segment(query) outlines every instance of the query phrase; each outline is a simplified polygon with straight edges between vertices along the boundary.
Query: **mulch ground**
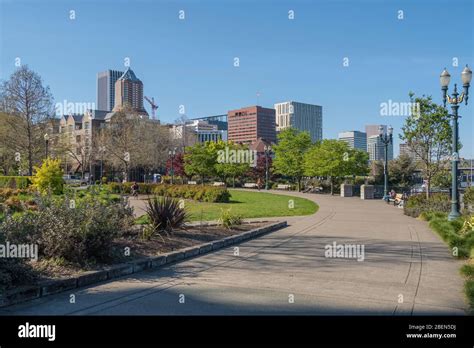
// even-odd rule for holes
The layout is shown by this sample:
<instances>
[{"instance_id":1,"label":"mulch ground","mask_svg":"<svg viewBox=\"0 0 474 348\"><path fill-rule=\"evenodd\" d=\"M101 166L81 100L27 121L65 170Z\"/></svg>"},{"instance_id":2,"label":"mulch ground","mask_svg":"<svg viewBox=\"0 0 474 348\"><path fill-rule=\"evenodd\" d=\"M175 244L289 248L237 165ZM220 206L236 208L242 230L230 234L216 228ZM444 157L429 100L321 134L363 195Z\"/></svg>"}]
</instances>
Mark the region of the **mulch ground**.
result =
<instances>
[{"instance_id":1,"label":"mulch ground","mask_svg":"<svg viewBox=\"0 0 474 348\"><path fill-rule=\"evenodd\" d=\"M149 240L144 240L139 229L113 242L114 257L108 263L100 263L83 266L67 263L56 260L40 260L36 262L31 262L31 266L40 273L40 280L53 279L79 275L85 271L100 270L112 265L133 260L138 258L157 255L209 242L245 232L268 224L270 223L247 223L228 229L218 226L187 227L185 230L178 230L168 234L155 235ZM126 256L124 250L129 250L130 254Z\"/></svg>"}]
</instances>

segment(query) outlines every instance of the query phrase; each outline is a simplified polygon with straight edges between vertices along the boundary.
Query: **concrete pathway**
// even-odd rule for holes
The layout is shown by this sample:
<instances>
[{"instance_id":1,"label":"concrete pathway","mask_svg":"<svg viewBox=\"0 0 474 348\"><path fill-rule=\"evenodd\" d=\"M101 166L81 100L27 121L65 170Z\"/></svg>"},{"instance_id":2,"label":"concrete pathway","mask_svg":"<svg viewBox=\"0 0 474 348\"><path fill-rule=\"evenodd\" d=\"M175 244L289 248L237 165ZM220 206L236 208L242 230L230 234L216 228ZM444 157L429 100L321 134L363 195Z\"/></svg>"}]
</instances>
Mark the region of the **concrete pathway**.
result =
<instances>
[{"instance_id":1,"label":"concrete pathway","mask_svg":"<svg viewBox=\"0 0 474 348\"><path fill-rule=\"evenodd\" d=\"M285 193L314 200L320 205L320 210L313 216L287 218L289 227L239 245L239 256L234 255L235 249L231 247L181 263L74 291L76 303L70 304L70 293L64 293L3 309L0 314L33 315L184 315L285 314L353 315L463 315L467 306L462 292L463 281L459 273L461 262L451 257L447 246L428 228L426 223L403 215L403 211L378 200L364 201L357 198L345 198L311 194ZM363 262L353 258L325 258L325 245L342 244L363 245L365 253Z\"/></svg>"}]
</instances>

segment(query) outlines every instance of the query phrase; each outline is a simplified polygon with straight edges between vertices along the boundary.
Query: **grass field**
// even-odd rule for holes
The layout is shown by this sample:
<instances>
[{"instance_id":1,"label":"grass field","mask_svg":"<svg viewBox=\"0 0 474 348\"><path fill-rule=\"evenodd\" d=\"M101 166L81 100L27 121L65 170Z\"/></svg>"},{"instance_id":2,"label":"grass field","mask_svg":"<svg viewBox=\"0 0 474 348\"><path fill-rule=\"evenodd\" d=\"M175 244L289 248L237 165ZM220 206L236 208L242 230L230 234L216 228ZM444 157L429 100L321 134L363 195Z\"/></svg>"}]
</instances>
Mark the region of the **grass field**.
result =
<instances>
[{"instance_id":1,"label":"grass field","mask_svg":"<svg viewBox=\"0 0 474 348\"><path fill-rule=\"evenodd\" d=\"M231 194L231 199L229 203L213 203L199 202L188 200L185 201L185 206L191 216L191 221L209 221L219 219L222 209L231 209L232 214L237 214L244 218L276 217L281 216L294 216L309 215L315 213L319 208L317 204L307 199L263 192L254 192L248 191L230 190ZM142 216L137 222L145 222L146 220Z\"/></svg>"}]
</instances>

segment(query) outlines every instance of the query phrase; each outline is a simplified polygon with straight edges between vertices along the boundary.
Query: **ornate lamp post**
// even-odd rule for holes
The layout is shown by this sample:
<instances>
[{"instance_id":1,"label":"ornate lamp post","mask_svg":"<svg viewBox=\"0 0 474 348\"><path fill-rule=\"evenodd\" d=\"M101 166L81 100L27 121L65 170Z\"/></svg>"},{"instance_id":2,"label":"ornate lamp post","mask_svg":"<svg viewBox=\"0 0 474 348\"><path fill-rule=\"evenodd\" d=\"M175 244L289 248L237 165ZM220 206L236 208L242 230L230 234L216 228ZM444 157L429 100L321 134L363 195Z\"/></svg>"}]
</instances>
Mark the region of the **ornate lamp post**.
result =
<instances>
[{"instance_id":1,"label":"ornate lamp post","mask_svg":"<svg viewBox=\"0 0 474 348\"><path fill-rule=\"evenodd\" d=\"M269 172L268 163L268 159L271 153L271 149L272 150L270 145L266 145L264 146L265 160L265 178L266 176L265 183L265 190L267 190L269 189L268 185L269 179Z\"/></svg>"},{"instance_id":2,"label":"ornate lamp post","mask_svg":"<svg viewBox=\"0 0 474 348\"><path fill-rule=\"evenodd\" d=\"M174 174L174 157L176 153L176 148L172 149L174 150L169 150L169 157L171 161L171 170L170 168L171 176L171 184L173 184Z\"/></svg>"},{"instance_id":3,"label":"ornate lamp post","mask_svg":"<svg viewBox=\"0 0 474 348\"><path fill-rule=\"evenodd\" d=\"M393 139L393 128L389 125L388 132L384 132L384 127L380 125L379 130L379 137L384 146L384 194L383 199L388 202L389 201L388 186L388 145L392 143Z\"/></svg>"},{"instance_id":4,"label":"ornate lamp post","mask_svg":"<svg viewBox=\"0 0 474 348\"><path fill-rule=\"evenodd\" d=\"M49 134L47 133L44 134L45 148L46 158L48 158L48 152L49 148L48 150L49 144Z\"/></svg>"},{"instance_id":5,"label":"ornate lamp post","mask_svg":"<svg viewBox=\"0 0 474 348\"><path fill-rule=\"evenodd\" d=\"M460 216L459 210L458 191L458 163L459 159L458 146L458 117L459 119L458 110L460 105L464 100L466 106L468 102L468 92L472 76L472 72L467 64L461 74L463 85L463 91L460 95L457 91L457 84L454 84L454 91L450 97L448 93L448 87L450 80L450 75L446 68L443 71L440 76L440 82L442 93L444 107L446 107L446 101L451 104L453 121L452 124L452 153L451 157L452 167L451 210L450 214L448 216L448 220L451 221Z\"/></svg>"}]
</instances>

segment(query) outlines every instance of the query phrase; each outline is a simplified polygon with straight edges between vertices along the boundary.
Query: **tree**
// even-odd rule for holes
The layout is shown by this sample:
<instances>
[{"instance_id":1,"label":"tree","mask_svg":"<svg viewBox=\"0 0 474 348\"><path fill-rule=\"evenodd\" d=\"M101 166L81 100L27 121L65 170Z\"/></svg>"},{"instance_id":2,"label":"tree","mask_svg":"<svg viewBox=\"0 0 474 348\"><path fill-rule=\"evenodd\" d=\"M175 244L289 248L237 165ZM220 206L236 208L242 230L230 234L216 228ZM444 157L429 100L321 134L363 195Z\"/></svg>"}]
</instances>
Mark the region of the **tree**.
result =
<instances>
[{"instance_id":1,"label":"tree","mask_svg":"<svg viewBox=\"0 0 474 348\"><path fill-rule=\"evenodd\" d=\"M399 138L406 142L413 152L419 156L420 160L420 166L423 176L427 183L426 188L426 197L429 198L432 181L433 177L443 169L443 160L452 153L451 144L452 131L450 125L450 118L445 108L433 102L431 96L414 98L414 94L410 92L410 97L415 109L415 105L419 105L417 112L412 112L412 115L406 119L405 124L402 128L402 133Z\"/></svg>"},{"instance_id":2,"label":"tree","mask_svg":"<svg viewBox=\"0 0 474 348\"><path fill-rule=\"evenodd\" d=\"M329 178L331 185L331 193L333 195L335 179L350 175L367 175L368 171L368 154L363 151L355 149L350 149L346 142L330 139L332 140L323 140L321 143L313 145L311 149L305 154L304 163L305 175L310 176L321 176Z\"/></svg>"},{"instance_id":3,"label":"tree","mask_svg":"<svg viewBox=\"0 0 474 348\"><path fill-rule=\"evenodd\" d=\"M389 180L390 184L394 186L409 187L413 183L414 175L416 168L416 164L414 160L410 156L406 154L402 154L396 159L390 161L388 166ZM382 175L383 173L383 167L382 169Z\"/></svg>"},{"instance_id":4,"label":"tree","mask_svg":"<svg viewBox=\"0 0 474 348\"><path fill-rule=\"evenodd\" d=\"M10 129L6 139L11 149L15 152L23 153L26 151L29 175L33 175L33 168L34 164L39 162L43 155L45 143L43 139L44 134L47 127L47 119L53 117L53 99L48 86L44 87L40 76L35 72L29 69L25 64L19 68L11 75L9 79L2 84L0 92L1 104L4 111L15 117L7 119L7 124Z\"/></svg>"},{"instance_id":5,"label":"tree","mask_svg":"<svg viewBox=\"0 0 474 348\"><path fill-rule=\"evenodd\" d=\"M197 175L201 178L202 185L204 181L207 176L215 175L215 167L214 167L217 162L217 155L216 151L212 151L206 144L202 143L198 143L193 146L186 148L186 152L184 156L184 166L186 175L190 176Z\"/></svg>"},{"instance_id":6,"label":"tree","mask_svg":"<svg viewBox=\"0 0 474 348\"><path fill-rule=\"evenodd\" d=\"M102 148L106 151L103 154L109 164L113 167L122 170L125 175L125 180L129 181L129 173L130 169L139 167L148 170L154 169L160 167L165 164L171 144L169 133L166 128L150 120L141 118L135 111L128 107L123 110L115 113L106 125L97 140L98 148ZM103 155L97 150L92 152L97 160Z\"/></svg>"},{"instance_id":7,"label":"tree","mask_svg":"<svg viewBox=\"0 0 474 348\"><path fill-rule=\"evenodd\" d=\"M248 172L248 176L252 178L253 180L257 180L259 178L264 179L266 176L266 161L267 161L264 153L259 153L257 157L257 162L255 167L251 168ZM273 175L271 170L273 161L272 157L269 154L268 159L269 180L272 180Z\"/></svg>"},{"instance_id":8,"label":"tree","mask_svg":"<svg viewBox=\"0 0 474 348\"><path fill-rule=\"evenodd\" d=\"M308 132L300 132L293 128L287 128L280 132L278 136L278 144L273 147L275 155L275 159L273 161L274 172L280 174L290 177L297 182L298 190L301 188L301 180L304 174L304 157L306 152L312 146L311 138Z\"/></svg>"},{"instance_id":9,"label":"tree","mask_svg":"<svg viewBox=\"0 0 474 348\"><path fill-rule=\"evenodd\" d=\"M232 178L233 186L235 188L235 178L244 174L249 170L250 166L248 160L252 159L248 156L250 152L248 145L236 144L232 142L227 142L220 140L221 141L206 143L212 153L216 154L218 159L214 166L215 174L220 177L223 182L225 182L227 178ZM219 161L219 151L223 154L227 150L228 153L242 154L246 153L245 158L239 158L243 156L236 156L235 161L231 160L232 156L226 160L222 161Z\"/></svg>"},{"instance_id":10,"label":"tree","mask_svg":"<svg viewBox=\"0 0 474 348\"><path fill-rule=\"evenodd\" d=\"M185 175L184 166L184 154L180 152L175 155L173 159L169 158L168 159L166 163L166 171L167 175L171 175L171 169L173 170L173 174L177 176L183 176Z\"/></svg>"},{"instance_id":11,"label":"tree","mask_svg":"<svg viewBox=\"0 0 474 348\"><path fill-rule=\"evenodd\" d=\"M20 157L15 161L15 151L11 143L7 140L11 132L10 123L10 118L13 118L14 116L4 113L0 112L0 173L3 173L3 175L8 175L16 169L16 173L12 175L18 175L19 164Z\"/></svg>"}]
</instances>

